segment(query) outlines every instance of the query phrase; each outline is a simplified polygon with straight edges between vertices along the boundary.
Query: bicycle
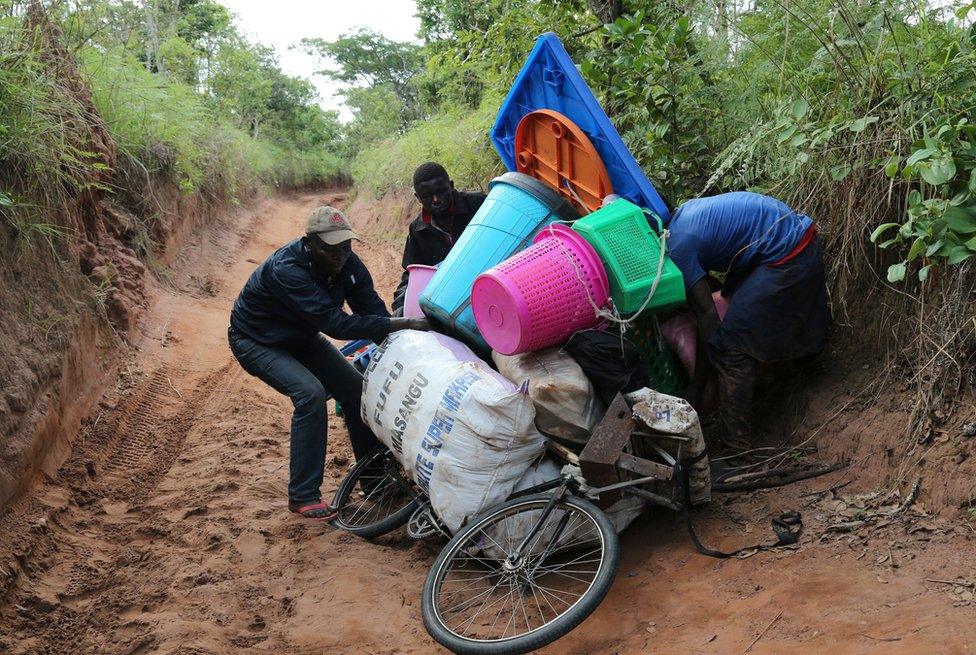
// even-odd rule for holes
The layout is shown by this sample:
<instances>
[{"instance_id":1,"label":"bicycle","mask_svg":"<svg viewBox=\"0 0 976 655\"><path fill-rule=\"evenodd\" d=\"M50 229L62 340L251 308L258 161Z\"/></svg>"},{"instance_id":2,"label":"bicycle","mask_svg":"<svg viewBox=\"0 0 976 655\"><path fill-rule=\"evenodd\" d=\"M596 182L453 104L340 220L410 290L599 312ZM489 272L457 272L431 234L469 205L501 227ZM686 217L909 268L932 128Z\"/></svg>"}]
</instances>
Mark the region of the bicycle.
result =
<instances>
[{"instance_id":1,"label":"bicycle","mask_svg":"<svg viewBox=\"0 0 976 655\"><path fill-rule=\"evenodd\" d=\"M406 525L408 534L415 539L439 534L449 540L435 561L423 586L421 607L426 630L439 643L456 653L467 655L513 655L534 650L555 641L579 625L600 604L613 583L619 557L619 539L611 522L602 510L627 493L674 510L682 504L644 486L653 483L675 486L677 460L657 444L642 442L627 402L619 394L579 455L550 440L546 449L568 465L559 477L512 494L507 500L472 518L454 534L435 516L424 494L414 485L391 451L382 450L356 464L342 481L332 504L340 510L335 525L366 538L374 538Z\"/></svg>"}]
</instances>

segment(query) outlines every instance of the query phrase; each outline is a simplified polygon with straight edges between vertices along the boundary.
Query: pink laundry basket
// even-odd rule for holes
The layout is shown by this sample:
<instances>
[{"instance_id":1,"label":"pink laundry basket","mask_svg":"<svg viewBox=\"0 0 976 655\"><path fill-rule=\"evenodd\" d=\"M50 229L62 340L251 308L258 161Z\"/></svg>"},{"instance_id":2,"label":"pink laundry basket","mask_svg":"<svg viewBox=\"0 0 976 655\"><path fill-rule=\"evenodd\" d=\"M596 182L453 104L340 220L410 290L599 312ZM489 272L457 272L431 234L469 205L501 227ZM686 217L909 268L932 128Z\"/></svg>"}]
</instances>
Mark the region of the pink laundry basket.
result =
<instances>
[{"instance_id":1,"label":"pink laundry basket","mask_svg":"<svg viewBox=\"0 0 976 655\"><path fill-rule=\"evenodd\" d=\"M599 256L583 238L569 227L554 223L541 230L534 240L534 244L478 276L473 285L471 300L473 314L480 333L493 350L508 355L536 350L562 343L575 332L596 326L600 322L593 307L606 308L609 300L609 282Z\"/></svg>"}]
</instances>

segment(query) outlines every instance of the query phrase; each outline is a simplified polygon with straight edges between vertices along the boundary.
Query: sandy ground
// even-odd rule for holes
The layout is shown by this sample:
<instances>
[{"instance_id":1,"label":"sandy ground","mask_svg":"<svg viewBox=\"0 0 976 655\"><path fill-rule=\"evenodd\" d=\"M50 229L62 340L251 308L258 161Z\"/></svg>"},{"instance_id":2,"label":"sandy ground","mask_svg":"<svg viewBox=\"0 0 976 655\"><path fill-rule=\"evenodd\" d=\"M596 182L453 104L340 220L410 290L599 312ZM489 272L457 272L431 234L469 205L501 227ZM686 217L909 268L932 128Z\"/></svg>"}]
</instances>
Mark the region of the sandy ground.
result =
<instances>
[{"instance_id":1,"label":"sandy ground","mask_svg":"<svg viewBox=\"0 0 976 655\"><path fill-rule=\"evenodd\" d=\"M442 653L423 629L419 606L419 588L442 542L414 542L401 532L370 543L286 512L289 401L239 369L225 344L228 313L236 293L259 261L296 234L311 207L337 198L331 193L272 199L211 229L182 254L169 277L160 284L131 356L74 443L73 454L56 476L42 480L0 519L0 653L133 655L144 653ZM724 549L769 538L768 517L786 509L803 510L807 526L799 548L722 562L697 555L676 516L652 511L624 533L618 578L604 603L581 627L545 651L552 653L968 653L976 638L972 595L966 587L928 580L974 579L972 530L966 523L898 521L869 534L827 532L839 495L808 495L838 483L848 471L768 493L719 497L695 518L705 543ZM387 299L399 275L398 244L386 238L359 247ZM332 419L325 491L333 491L350 462L342 422Z\"/></svg>"}]
</instances>

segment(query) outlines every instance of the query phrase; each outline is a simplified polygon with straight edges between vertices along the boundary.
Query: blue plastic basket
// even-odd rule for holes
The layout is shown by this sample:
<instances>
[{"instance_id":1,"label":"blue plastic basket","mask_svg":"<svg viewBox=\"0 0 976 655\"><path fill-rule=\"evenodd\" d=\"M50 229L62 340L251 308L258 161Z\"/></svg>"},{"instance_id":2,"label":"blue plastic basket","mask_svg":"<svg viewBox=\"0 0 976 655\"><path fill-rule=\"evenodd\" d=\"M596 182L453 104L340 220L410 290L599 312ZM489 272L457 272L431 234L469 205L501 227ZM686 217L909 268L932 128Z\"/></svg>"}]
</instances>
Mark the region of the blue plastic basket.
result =
<instances>
[{"instance_id":1,"label":"blue plastic basket","mask_svg":"<svg viewBox=\"0 0 976 655\"><path fill-rule=\"evenodd\" d=\"M509 172L491 181L486 199L420 296L419 303L425 314L436 321L477 350L486 351L491 350L477 329L470 303L472 286L477 276L527 247L541 228L557 220L576 220L579 216L574 207L549 186L523 173Z\"/></svg>"},{"instance_id":2,"label":"blue plastic basket","mask_svg":"<svg viewBox=\"0 0 976 655\"><path fill-rule=\"evenodd\" d=\"M364 373L370 362L371 358L378 345L367 339L361 339L348 342L340 348L341 354L347 358L360 373ZM340 403L336 399L335 406L336 416L340 417L344 417L344 412ZM327 393L327 401L332 395Z\"/></svg>"},{"instance_id":3,"label":"blue plastic basket","mask_svg":"<svg viewBox=\"0 0 976 655\"><path fill-rule=\"evenodd\" d=\"M539 37L526 62L516 78L500 109L490 135L493 144L508 169L516 170L514 146L517 126L526 114L539 109L550 109L567 116L589 137L605 165L615 193L638 206L654 210L666 223L670 218L670 208L644 174L582 77L555 33L546 33Z\"/></svg>"}]
</instances>

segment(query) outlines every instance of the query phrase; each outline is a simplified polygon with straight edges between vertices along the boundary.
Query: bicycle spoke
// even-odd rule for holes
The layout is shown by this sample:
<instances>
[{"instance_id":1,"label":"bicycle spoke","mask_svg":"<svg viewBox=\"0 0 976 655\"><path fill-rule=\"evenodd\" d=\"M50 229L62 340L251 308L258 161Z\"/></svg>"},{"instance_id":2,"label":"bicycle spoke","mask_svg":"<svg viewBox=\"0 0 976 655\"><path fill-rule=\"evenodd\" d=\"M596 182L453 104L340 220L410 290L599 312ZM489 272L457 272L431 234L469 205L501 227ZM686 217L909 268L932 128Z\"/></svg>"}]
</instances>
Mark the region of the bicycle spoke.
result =
<instances>
[{"instance_id":1,"label":"bicycle spoke","mask_svg":"<svg viewBox=\"0 0 976 655\"><path fill-rule=\"evenodd\" d=\"M477 562L489 567L490 568L497 568L499 562L496 560L487 559L471 555L465 552L464 558L463 559Z\"/></svg>"},{"instance_id":2,"label":"bicycle spoke","mask_svg":"<svg viewBox=\"0 0 976 655\"><path fill-rule=\"evenodd\" d=\"M572 606L573 603L568 602L553 593L547 588L537 584L533 586L537 588L544 596L548 596L561 603L567 606L567 607Z\"/></svg>"},{"instance_id":3,"label":"bicycle spoke","mask_svg":"<svg viewBox=\"0 0 976 655\"><path fill-rule=\"evenodd\" d=\"M602 546L592 550L580 555L573 559L563 563L562 565L568 565L576 563L581 559L595 553L599 553L603 551Z\"/></svg>"},{"instance_id":4,"label":"bicycle spoke","mask_svg":"<svg viewBox=\"0 0 976 655\"><path fill-rule=\"evenodd\" d=\"M484 536L494 544L501 550L503 555L502 559L510 554L510 549L506 549L487 533L487 531L482 530L478 533Z\"/></svg>"},{"instance_id":5,"label":"bicycle spoke","mask_svg":"<svg viewBox=\"0 0 976 655\"><path fill-rule=\"evenodd\" d=\"M470 625L477 616L485 609L486 609L486 605L483 603L481 608L474 614L470 617L466 623L466 625ZM502 576L493 588L487 592L489 596L504 582L505 582L505 578ZM503 597L487 606L490 607L504 600L504 595Z\"/></svg>"},{"instance_id":6,"label":"bicycle spoke","mask_svg":"<svg viewBox=\"0 0 976 655\"><path fill-rule=\"evenodd\" d=\"M446 613L457 613L474 606L478 602L482 600L482 609L484 608L484 604L497 588L504 580L501 580L493 586L485 588L486 590L460 603L454 607L446 610ZM478 613L477 611L474 616L481 612L480 608Z\"/></svg>"},{"instance_id":7,"label":"bicycle spoke","mask_svg":"<svg viewBox=\"0 0 976 655\"><path fill-rule=\"evenodd\" d=\"M494 629L499 617L500 617L504 610L504 605L501 605L493 620L487 631L488 635L494 634Z\"/></svg>"},{"instance_id":8,"label":"bicycle spoke","mask_svg":"<svg viewBox=\"0 0 976 655\"><path fill-rule=\"evenodd\" d=\"M558 571L564 573L588 574L592 574L596 573L596 569L590 569L584 570L580 569L572 570L567 570L560 568L546 568L545 567L535 570L543 574Z\"/></svg>"},{"instance_id":9,"label":"bicycle spoke","mask_svg":"<svg viewBox=\"0 0 976 655\"><path fill-rule=\"evenodd\" d=\"M576 594L562 590L549 587L536 583L531 583L543 592L551 595L555 598L568 605L573 605L567 602L555 594L563 594L572 597L576 600L582 597L582 594Z\"/></svg>"},{"instance_id":10,"label":"bicycle spoke","mask_svg":"<svg viewBox=\"0 0 976 655\"><path fill-rule=\"evenodd\" d=\"M476 584L484 579L482 578L471 581L473 583L459 589L454 589L446 590L446 593L458 595L465 591L477 589L482 588L488 588L491 586L490 583L486 586L479 586ZM443 582L442 587L443 589Z\"/></svg>"},{"instance_id":11,"label":"bicycle spoke","mask_svg":"<svg viewBox=\"0 0 976 655\"><path fill-rule=\"evenodd\" d=\"M582 593L577 593L573 591L569 591L563 588L559 588L542 584L537 581L530 581L530 584L532 584L540 589L553 594L559 594L566 596L577 598L581 597Z\"/></svg>"},{"instance_id":12,"label":"bicycle spoke","mask_svg":"<svg viewBox=\"0 0 976 655\"><path fill-rule=\"evenodd\" d=\"M441 624L460 637L481 641L507 640L535 632L569 612L590 591L600 572L604 547L599 527L588 514L573 505L560 504L541 525L537 525L546 501L540 500L528 505L515 505L506 513L487 519L453 547L452 554L440 570L436 596L442 604L438 614L448 619ZM528 530L535 530L536 534L521 557L515 558L513 554ZM498 561L470 553L495 553L496 548L501 556Z\"/></svg>"},{"instance_id":13,"label":"bicycle spoke","mask_svg":"<svg viewBox=\"0 0 976 655\"><path fill-rule=\"evenodd\" d=\"M514 631L514 623L516 615L514 611L511 613L511 617L507 623L502 633L503 639L507 634L509 625L512 625ZM510 586L509 594L508 598L510 602L513 595L514 590L514 586Z\"/></svg>"},{"instance_id":14,"label":"bicycle spoke","mask_svg":"<svg viewBox=\"0 0 976 655\"><path fill-rule=\"evenodd\" d=\"M544 594L541 599L547 602L546 603L552 611L553 617L559 616L559 612L557 612L555 607L553 607L548 598L547 599ZM535 604L539 606L539 595L535 593L535 585L532 585L532 595L535 599ZM539 608L539 613L544 619L546 615L541 606ZM548 623L548 621L544 621L544 623Z\"/></svg>"},{"instance_id":15,"label":"bicycle spoke","mask_svg":"<svg viewBox=\"0 0 976 655\"><path fill-rule=\"evenodd\" d=\"M339 523L351 527L362 527L374 524L387 518L412 502L412 496L408 493L404 493L404 478L399 472L399 466L389 453L381 453L371 457L361 465L371 470L361 472L355 486L343 500L340 508ZM360 498L356 492L357 487L363 493Z\"/></svg>"},{"instance_id":16,"label":"bicycle spoke","mask_svg":"<svg viewBox=\"0 0 976 655\"><path fill-rule=\"evenodd\" d=\"M542 621L543 625L547 622L544 611L543 611L537 594L536 593L534 584L529 586L531 591Z\"/></svg>"},{"instance_id":17,"label":"bicycle spoke","mask_svg":"<svg viewBox=\"0 0 976 655\"><path fill-rule=\"evenodd\" d=\"M591 580L587 580L566 574L556 570L550 570L545 573L542 577L549 575L554 575L558 576L588 585L593 581ZM532 579L533 580L537 579L534 576Z\"/></svg>"},{"instance_id":18,"label":"bicycle spoke","mask_svg":"<svg viewBox=\"0 0 976 655\"><path fill-rule=\"evenodd\" d=\"M529 621L528 614L526 611L525 602L525 597L520 586L518 590L519 598L519 603L521 607L523 617L526 623L526 626L529 632L532 632L532 628Z\"/></svg>"},{"instance_id":19,"label":"bicycle spoke","mask_svg":"<svg viewBox=\"0 0 976 655\"><path fill-rule=\"evenodd\" d=\"M443 584L447 584L449 582L458 582L456 581L465 582L469 582L481 580L491 577L498 574L495 572L489 572L484 575L478 576L471 578L460 578L460 580L454 579L451 580L445 579Z\"/></svg>"}]
</instances>

